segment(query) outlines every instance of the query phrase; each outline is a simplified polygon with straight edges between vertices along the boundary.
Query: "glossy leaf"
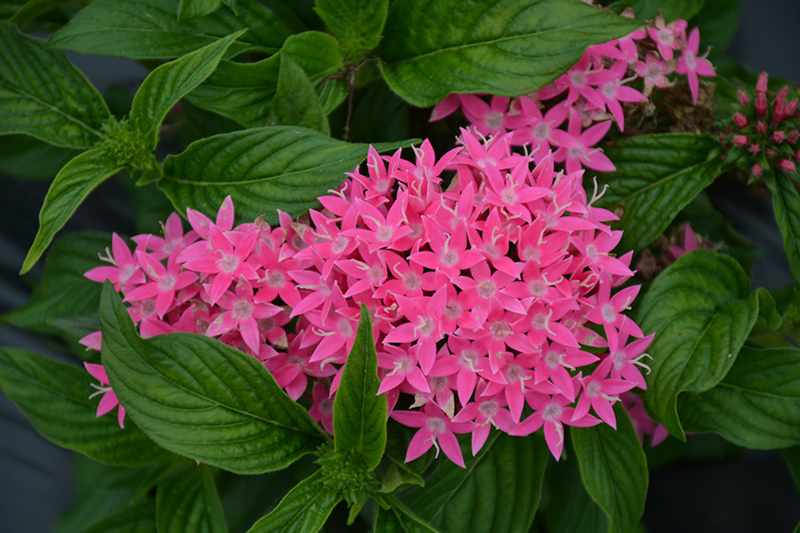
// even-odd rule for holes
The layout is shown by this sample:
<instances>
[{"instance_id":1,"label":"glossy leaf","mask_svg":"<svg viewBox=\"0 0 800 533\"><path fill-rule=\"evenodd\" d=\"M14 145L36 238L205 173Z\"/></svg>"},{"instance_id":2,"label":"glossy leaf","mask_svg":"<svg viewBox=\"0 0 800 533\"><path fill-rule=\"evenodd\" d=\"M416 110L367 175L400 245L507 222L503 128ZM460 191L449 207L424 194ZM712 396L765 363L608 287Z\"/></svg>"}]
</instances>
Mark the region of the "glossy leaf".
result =
<instances>
[{"instance_id":1,"label":"glossy leaf","mask_svg":"<svg viewBox=\"0 0 800 533\"><path fill-rule=\"evenodd\" d=\"M266 125L270 108L277 88L281 54L277 54L255 63L238 63L224 60L220 62L217 68L206 81L189 94L189 101L203 109L214 112L238 122L246 127L252 128Z\"/></svg>"},{"instance_id":2,"label":"glossy leaf","mask_svg":"<svg viewBox=\"0 0 800 533\"><path fill-rule=\"evenodd\" d=\"M759 313L759 296L757 292L750 294L748 277L738 263L730 257L701 248L683 256L658 276L642 299L636 320L646 334L655 333L655 337L647 352L654 358L650 363L651 372L646 376L648 388L645 400L653 414L673 436L685 441L684 433L677 412L678 395L684 392L701 393L717 385L729 371L755 322Z\"/></svg>"},{"instance_id":3,"label":"glossy leaf","mask_svg":"<svg viewBox=\"0 0 800 533\"><path fill-rule=\"evenodd\" d=\"M220 342L197 334L175 333L140 339L127 311L111 285L107 281L101 296L100 313L103 336L102 359L113 389L133 420L156 443L178 454L240 474L255 474L284 468L302 456L315 450L325 439L305 409L290 399L279 387L272 376L259 361Z\"/></svg>"},{"instance_id":4,"label":"glossy leaf","mask_svg":"<svg viewBox=\"0 0 800 533\"><path fill-rule=\"evenodd\" d=\"M700 394L686 394L680 397L679 410L681 420L687 431L699 433L716 432L729 441L746 448L761 449L783 448L800 444L800 350L796 348L781 348L761 349L744 347L723 381L713 388Z\"/></svg>"},{"instance_id":5,"label":"glossy leaf","mask_svg":"<svg viewBox=\"0 0 800 533\"><path fill-rule=\"evenodd\" d=\"M121 167L115 166L107 157L102 149L96 148L78 155L63 167L50 186L39 214L39 229L21 268L21 273L27 272L38 260L49 245L58 231L62 228L89 193L106 180L121 170Z\"/></svg>"},{"instance_id":6,"label":"glossy leaf","mask_svg":"<svg viewBox=\"0 0 800 533\"><path fill-rule=\"evenodd\" d=\"M357 61L361 59L364 53L378 45L387 16L389 0L317 0L315 11L326 24L329 30L338 38L345 53L352 56L352 60Z\"/></svg>"},{"instance_id":7,"label":"glossy leaf","mask_svg":"<svg viewBox=\"0 0 800 533\"><path fill-rule=\"evenodd\" d=\"M144 501L117 513L101 521L84 530L84 533L159 533L157 529L155 518L155 504L151 501Z\"/></svg>"},{"instance_id":8,"label":"glossy leaf","mask_svg":"<svg viewBox=\"0 0 800 533\"><path fill-rule=\"evenodd\" d=\"M340 500L340 496L324 486L320 470L298 484L283 498L276 508L255 523L248 533L315 533L322 528L331 512Z\"/></svg>"},{"instance_id":9,"label":"glossy leaf","mask_svg":"<svg viewBox=\"0 0 800 533\"><path fill-rule=\"evenodd\" d=\"M776 220L784 241L784 245L792 276L796 283L800 283L800 195L795 188L794 184L788 175L780 171L765 176L765 181L773 196L773 206Z\"/></svg>"},{"instance_id":10,"label":"glossy leaf","mask_svg":"<svg viewBox=\"0 0 800 533\"><path fill-rule=\"evenodd\" d=\"M226 195L231 194L239 219L251 221L263 214L265 221L271 224L278 223L277 209L297 216L318 205L317 197L336 187L342 182L345 172L350 172L367 157L368 144L351 144L324 136L314 131L298 127L266 127L230 133L200 140L192 144L182 153L176 156L168 156L164 163L165 177L159 181L159 186L168 196L178 211L185 212L187 207L211 214L216 212ZM380 143L375 145L376 150L385 151L409 145L413 140L399 143Z\"/></svg>"},{"instance_id":11,"label":"glossy leaf","mask_svg":"<svg viewBox=\"0 0 800 533\"><path fill-rule=\"evenodd\" d=\"M211 74L231 44L247 30L242 30L171 62L161 65L148 75L142 84L133 100L130 117L132 123L148 140L152 139L151 149L157 145L159 129L164 118L171 108L184 96L190 92Z\"/></svg>"},{"instance_id":12,"label":"glossy leaf","mask_svg":"<svg viewBox=\"0 0 800 533\"><path fill-rule=\"evenodd\" d=\"M178 19L180 20L209 15L221 7L223 3L223 0L179 0L178 11Z\"/></svg>"},{"instance_id":13,"label":"glossy leaf","mask_svg":"<svg viewBox=\"0 0 800 533\"><path fill-rule=\"evenodd\" d=\"M156 504L156 520L159 533L223 533L227 531L222 508L213 479L208 467L191 465L167 478L158 484Z\"/></svg>"},{"instance_id":14,"label":"glossy leaf","mask_svg":"<svg viewBox=\"0 0 800 533\"><path fill-rule=\"evenodd\" d=\"M462 468L449 461L442 462L431 477L427 479L424 487L416 488L403 498L403 502L424 521L440 531L451 533L476 533L527 532L532 524L541 496L542 482L549 452L541 436L537 434L523 438L509 436L495 430L475 458L469 458L468 446L462 447L465 456L466 468Z\"/></svg>"},{"instance_id":15,"label":"glossy leaf","mask_svg":"<svg viewBox=\"0 0 800 533\"><path fill-rule=\"evenodd\" d=\"M0 125L0 134L22 133L36 137L48 143L68 148L89 149L101 139L100 131L110 114L102 98L86 78L69 60L63 52L44 49L44 41L21 33L14 25L0 22Z\"/></svg>"},{"instance_id":16,"label":"glossy leaf","mask_svg":"<svg viewBox=\"0 0 800 533\"><path fill-rule=\"evenodd\" d=\"M602 509L588 494L582 480L577 461L569 458L548 468L545 484L550 493L558 496L549 501L542 514L548 531L563 533L608 533L608 518Z\"/></svg>"},{"instance_id":17,"label":"glossy leaf","mask_svg":"<svg viewBox=\"0 0 800 533\"><path fill-rule=\"evenodd\" d=\"M637 526L644 512L645 500L648 484L648 471L645 455L632 422L621 402L617 402L614 407L617 429L605 424L587 428L570 428L572 439L582 478L587 491L594 501L598 503L608 517L608 533L629 533Z\"/></svg>"},{"instance_id":18,"label":"glossy leaf","mask_svg":"<svg viewBox=\"0 0 800 533\"><path fill-rule=\"evenodd\" d=\"M668 23L678 19L683 19L687 20L693 17L703 8L704 0L619 0L609 5L610 9L618 13L622 12L625 8L629 7L633 8L637 19L642 20L654 20L659 13L663 13L664 19Z\"/></svg>"},{"instance_id":19,"label":"glossy leaf","mask_svg":"<svg viewBox=\"0 0 800 533\"><path fill-rule=\"evenodd\" d=\"M8 348L0 348L0 387L9 399L16 404L34 426L44 437L58 445L86 455L95 460L114 465L133 466L152 464L169 458L170 454L157 446L132 424L126 420L126 428L120 428L115 414L99 417L95 416L99 399L88 399L97 390L91 386L98 383L87 371L26 351Z\"/></svg>"},{"instance_id":20,"label":"glossy leaf","mask_svg":"<svg viewBox=\"0 0 800 533\"><path fill-rule=\"evenodd\" d=\"M414 514L400 502L392 498L388 500L389 509L384 509L380 506L376 506L375 515L374 533L436 533L435 529L431 527Z\"/></svg>"},{"instance_id":21,"label":"glossy leaf","mask_svg":"<svg viewBox=\"0 0 800 533\"><path fill-rule=\"evenodd\" d=\"M353 451L359 454L364 461L364 469L371 470L376 468L381 461L386 443L387 400L385 394L377 395L380 384L377 371L378 361L369 312L366 306L362 304L360 321L354 343L343 368L333 407L334 441L336 451Z\"/></svg>"},{"instance_id":22,"label":"glossy leaf","mask_svg":"<svg viewBox=\"0 0 800 533\"><path fill-rule=\"evenodd\" d=\"M382 72L392 89L411 104L422 107L433 105L451 93L486 93L503 96L516 96L530 93L548 84L565 72L579 60L588 46L624 36L640 27L642 23L627 19L576 0L551 1L547 0L479 0L468 2L457 0L397 0L390 8L380 52Z\"/></svg>"},{"instance_id":23,"label":"glossy leaf","mask_svg":"<svg viewBox=\"0 0 800 533\"><path fill-rule=\"evenodd\" d=\"M76 0L29 0L18 10L14 14L10 19L11 23L21 26L35 19L40 15L61 6L78 3Z\"/></svg>"},{"instance_id":24,"label":"glossy leaf","mask_svg":"<svg viewBox=\"0 0 800 533\"><path fill-rule=\"evenodd\" d=\"M301 66L309 78L319 99L325 113L329 113L345 100L347 91L345 80L343 76L336 77L337 73L344 71L344 59L339 49L339 44L333 36L325 33L314 31L310 31L290 36L283 45L282 52L290 56L297 64Z\"/></svg>"},{"instance_id":25,"label":"glossy leaf","mask_svg":"<svg viewBox=\"0 0 800 533\"><path fill-rule=\"evenodd\" d=\"M277 17L274 13L254 0L236 0L236 12L225 6L204 17L178 20L178 3L173 0L95 0L91 4L79 11L69 23L52 35L48 41L50 47L69 49L80 53L138 59L158 59L179 57L210 44L227 35L249 27L249 31L230 49L231 54L256 49L275 52L291 32Z\"/></svg>"},{"instance_id":26,"label":"glossy leaf","mask_svg":"<svg viewBox=\"0 0 800 533\"><path fill-rule=\"evenodd\" d=\"M282 53L280 57L280 68L276 92L271 104L268 116L268 122L273 125L296 126L304 127L318 131L326 135L330 134L330 129L326 115L310 81L303 69L286 54Z\"/></svg>"},{"instance_id":27,"label":"glossy leaf","mask_svg":"<svg viewBox=\"0 0 800 533\"><path fill-rule=\"evenodd\" d=\"M689 22L689 26L699 28L703 46L712 46L714 51L723 52L728 48L735 36L739 25L742 8L742 0L705 0L702 10Z\"/></svg>"},{"instance_id":28,"label":"glossy leaf","mask_svg":"<svg viewBox=\"0 0 800 533\"><path fill-rule=\"evenodd\" d=\"M60 332L60 328L54 326L52 321L62 319L71 319L96 314L102 285L83 277L84 273L93 268L101 265L98 254L111 244L109 234L83 232L81 233L70 233L58 238L49 251L40 282L36 285L30 298L22 307L0 315L0 321L10 323L18 327L43 334L56 334Z\"/></svg>"},{"instance_id":29,"label":"glossy leaf","mask_svg":"<svg viewBox=\"0 0 800 533\"><path fill-rule=\"evenodd\" d=\"M620 250L638 250L654 241L668 226L675 216L722 172L719 143L712 135L677 134L656 134L631 137L619 141L605 151L617 168L615 172L601 176L601 181L609 185L609 189L596 205L613 210L620 217L619 227L625 231L619 246Z\"/></svg>"}]
</instances>

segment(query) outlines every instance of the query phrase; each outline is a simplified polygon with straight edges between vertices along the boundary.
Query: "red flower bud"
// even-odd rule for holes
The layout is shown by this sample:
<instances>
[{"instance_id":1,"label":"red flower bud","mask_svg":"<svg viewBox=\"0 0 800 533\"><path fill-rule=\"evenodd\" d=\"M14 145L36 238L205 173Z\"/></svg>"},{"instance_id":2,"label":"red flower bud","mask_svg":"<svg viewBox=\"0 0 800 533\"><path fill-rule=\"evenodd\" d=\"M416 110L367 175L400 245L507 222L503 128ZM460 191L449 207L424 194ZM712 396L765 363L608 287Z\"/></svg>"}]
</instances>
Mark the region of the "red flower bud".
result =
<instances>
[{"instance_id":1,"label":"red flower bud","mask_svg":"<svg viewBox=\"0 0 800 533\"><path fill-rule=\"evenodd\" d=\"M773 142L776 143L780 143L784 141L785 137L785 135L783 131L775 131L771 137Z\"/></svg>"},{"instance_id":2,"label":"red flower bud","mask_svg":"<svg viewBox=\"0 0 800 533\"><path fill-rule=\"evenodd\" d=\"M777 164L778 168L786 172L791 172L795 171L796 167L795 163L793 161L786 159L780 160Z\"/></svg>"},{"instance_id":3,"label":"red flower bud","mask_svg":"<svg viewBox=\"0 0 800 533\"><path fill-rule=\"evenodd\" d=\"M747 145L749 142L747 136L743 135L734 135L733 140L734 144L739 147L743 147Z\"/></svg>"},{"instance_id":4,"label":"red flower bud","mask_svg":"<svg viewBox=\"0 0 800 533\"><path fill-rule=\"evenodd\" d=\"M789 133L788 138L788 142L791 144L797 143L798 137L800 137L800 131L796 130L794 130Z\"/></svg>"},{"instance_id":5,"label":"red flower bud","mask_svg":"<svg viewBox=\"0 0 800 533\"><path fill-rule=\"evenodd\" d=\"M737 112L733 116L734 123L735 123L738 128L743 128L747 126L748 125L748 121L746 117L742 114Z\"/></svg>"},{"instance_id":6,"label":"red flower bud","mask_svg":"<svg viewBox=\"0 0 800 533\"><path fill-rule=\"evenodd\" d=\"M767 101L766 94L758 93L756 100L756 110L759 117L763 117L766 115L768 106Z\"/></svg>"},{"instance_id":7,"label":"red flower bud","mask_svg":"<svg viewBox=\"0 0 800 533\"><path fill-rule=\"evenodd\" d=\"M753 143L748 149L748 151L753 154L757 154L760 150L760 146L761 145Z\"/></svg>"},{"instance_id":8,"label":"red flower bud","mask_svg":"<svg viewBox=\"0 0 800 533\"><path fill-rule=\"evenodd\" d=\"M751 170L752 175L755 176L760 176L763 172L764 170L762 166L758 164L754 164Z\"/></svg>"},{"instance_id":9,"label":"red flower bud","mask_svg":"<svg viewBox=\"0 0 800 533\"><path fill-rule=\"evenodd\" d=\"M740 90L737 93L738 98L740 104L742 108L746 108L746 104L751 101L750 97L744 91Z\"/></svg>"},{"instance_id":10,"label":"red flower bud","mask_svg":"<svg viewBox=\"0 0 800 533\"><path fill-rule=\"evenodd\" d=\"M764 134L767 132L767 125L763 122L759 121L756 126L757 133Z\"/></svg>"},{"instance_id":11,"label":"red flower bud","mask_svg":"<svg viewBox=\"0 0 800 533\"><path fill-rule=\"evenodd\" d=\"M768 91L767 84L768 76L766 72L762 72L759 76L756 86L756 91L760 94L764 94Z\"/></svg>"}]
</instances>

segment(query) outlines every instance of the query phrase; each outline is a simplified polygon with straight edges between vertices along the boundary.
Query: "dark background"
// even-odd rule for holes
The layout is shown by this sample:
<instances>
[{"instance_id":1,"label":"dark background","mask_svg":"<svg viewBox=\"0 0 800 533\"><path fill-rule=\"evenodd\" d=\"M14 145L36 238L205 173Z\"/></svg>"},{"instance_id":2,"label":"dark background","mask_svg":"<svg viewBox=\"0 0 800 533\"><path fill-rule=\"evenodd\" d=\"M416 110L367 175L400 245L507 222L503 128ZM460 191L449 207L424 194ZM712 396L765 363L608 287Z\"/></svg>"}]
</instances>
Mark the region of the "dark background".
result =
<instances>
[{"instance_id":1,"label":"dark background","mask_svg":"<svg viewBox=\"0 0 800 533\"><path fill-rule=\"evenodd\" d=\"M652 471L644 521L649 532L716 532L739 533L792 531L800 519L800 500L779 452L750 451L741 456L706 464L675 464ZM14 405L0 394L0 533L37 533L50 531L58 517L73 505L72 454L40 437ZM729 52L749 67L800 82L800 0L744 0L741 26ZM37 230L38 213L49 184L0 178L0 313L23 305L30 291L17 273ZM792 284L768 199L750 197L746 188L715 195L712 201L726 216L736 220L738 230L765 250L765 256L753 264L752 285L774 288ZM95 190L69 223L66 230L92 230L133 234L132 212L124 195L113 180ZM69 54L78 67L85 71L102 95L112 82L135 90L148 71L132 61ZM0 346L23 348L64 361L68 358L50 349L44 339L8 326L0 327Z\"/></svg>"}]
</instances>

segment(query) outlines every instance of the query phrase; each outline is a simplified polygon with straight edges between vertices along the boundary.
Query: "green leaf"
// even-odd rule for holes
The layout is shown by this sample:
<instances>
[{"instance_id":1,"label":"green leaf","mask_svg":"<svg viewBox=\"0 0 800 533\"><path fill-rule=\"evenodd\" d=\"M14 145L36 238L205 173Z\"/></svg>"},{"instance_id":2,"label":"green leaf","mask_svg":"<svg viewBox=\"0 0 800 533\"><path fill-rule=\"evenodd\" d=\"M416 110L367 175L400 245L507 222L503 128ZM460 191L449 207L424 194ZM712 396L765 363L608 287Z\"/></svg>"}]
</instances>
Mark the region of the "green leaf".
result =
<instances>
[{"instance_id":1,"label":"green leaf","mask_svg":"<svg viewBox=\"0 0 800 533\"><path fill-rule=\"evenodd\" d=\"M159 186L168 196L179 213L191 208L214 214L225 197L231 194L239 219L251 221L262 215L267 223L278 224L277 209L296 217L319 204L316 198L337 187L342 182L345 172L350 172L367 157L368 144L351 144L324 136L314 131L298 127L266 127L235 132L199 140L177 156L168 156L164 163L165 177L159 181ZM412 141L374 145L380 152L409 145Z\"/></svg>"},{"instance_id":2,"label":"green leaf","mask_svg":"<svg viewBox=\"0 0 800 533\"><path fill-rule=\"evenodd\" d=\"M651 371L646 378L648 387L645 400L653 414L674 437L686 440L677 412L678 395L685 391L699 393L711 389L723 379L733 364L758 316L759 310L759 293L749 294L749 282L746 274L734 259L701 248L681 257L657 277L641 302L636 321L645 333L655 333L655 337L648 350L653 359L650 365Z\"/></svg>"},{"instance_id":3,"label":"green leaf","mask_svg":"<svg viewBox=\"0 0 800 533\"><path fill-rule=\"evenodd\" d=\"M63 166L81 152L75 150L52 145L33 137L22 135L8 135L2 138L3 151L0 155L0 174L24 180L47 181L52 180Z\"/></svg>"},{"instance_id":4,"label":"green leaf","mask_svg":"<svg viewBox=\"0 0 800 533\"><path fill-rule=\"evenodd\" d=\"M606 424L585 428L570 428L573 444L584 484L591 498L599 504L608 517L608 533L627 533L632 531L638 524L644 512L646 494L648 485L648 471L645 455L632 422L621 402L616 402L614 408L617 424L617 430Z\"/></svg>"},{"instance_id":5,"label":"green leaf","mask_svg":"<svg viewBox=\"0 0 800 533\"><path fill-rule=\"evenodd\" d=\"M411 485L424 486L424 480L421 476L402 468L396 463L392 461L383 479L379 492L390 494L401 488L408 488L404 485Z\"/></svg>"},{"instance_id":6,"label":"green leaf","mask_svg":"<svg viewBox=\"0 0 800 533\"><path fill-rule=\"evenodd\" d=\"M159 533L223 533L227 530L219 497L211 474L208 467L191 465L158 483L156 506L156 520Z\"/></svg>"},{"instance_id":7,"label":"green leaf","mask_svg":"<svg viewBox=\"0 0 800 533\"><path fill-rule=\"evenodd\" d=\"M84 277L84 272L101 265L98 254L111 244L109 234L83 232L67 234L57 239L48 254L41 280L34 289L30 299L22 307L0 315L0 321L8 322L18 327L43 334L51 335L60 333L61 329L53 325L52 320L73 319L96 314L102 285Z\"/></svg>"},{"instance_id":8,"label":"green leaf","mask_svg":"<svg viewBox=\"0 0 800 533\"><path fill-rule=\"evenodd\" d=\"M307 74L312 84L317 84L325 78L340 71L344 70L344 59L339 49L339 44L335 38L328 34L316 31L310 31L290 36L285 42L281 51L295 61Z\"/></svg>"},{"instance_id":9,"label":"green leaf","mask_svg":"<svg viewBox=\"0 0 800 533\"><path fill-rule=\"evenodd\" d=\"M407 138L409 133L409 106L383 83L369 85L362 90L363 97L358 98L353 115L349 139L354 142L392 141Z\"/></svg>"},{"instance_id":10,"label":"green leaf","mask_svg":"<svg viewBox=\"0 0 800 533\"><path fill-rule=\"evenodd\" d=\"M684 394L679 401L680 418L687 431L699 433L715 432L737 445L753 449L767 449L782 448L800 444L800 426L797 422L800 418L800 350L796 348L780 348L758 349L745 346L723 381L713 388L700 394Z\"/></svg>"},{"instance_id":11,"label":"green leaf","mask_svg":"<svg viewBox=\"0 0 800 533\"><path fill-rule=\"evenodd\" d=\"M201 335L178 333L161 335L141 340L128 313L111 284L106 282L101 296L100 313L103 336L102 359L115 393L139 427L158 444L175 453L240 474L262 473L284 468L302 456L313 451L323 440L322 434L305 409L290 399L279 387L272 376L259 361L220 342Z\"/></svg>"},{"instance_id":12,"label":"green leaf","mask_svg":"<svg viewBox=\"0 0 800 533\"><path fill-rule=\"evenodd\" d=\"M619 227L625 231L618 249L625 250L638 250L656 239L683 208L687 205L722 172L719 143L712 135L677 134L656 134L631 137L618 141L604 152L618 168L615 172L599 176L602 182L609 185L609 189L596 205L612 210L620 216Z\"/></svg>"},{"instance_id":13,"label":"green leaf","mask_svg":"<svg viewBox=\"0 0 800 533\"><path fill-rule=\"evenodd\" d=\"M78 0L29 0L10 18L10 22L20 26L35 19L40 15L58 7L78 3Z\"/></svg>"},{"instance_id":14,"label":"green leaf","mask_svg":"<svg viewBox=\"0 0 800 533\"><path fill-rule=\"evenodd\" d=\"M360 321L353 345L342 371L340 383L334 402L334 440L336 452L354 450L363 458L365 470L375 469L381 461L386 443L387 400L385 394L377 395L380 384L377 373L378 363L376 349L369 312L366 306L362 304Z\"/></svg>"},{"instance_id":15,"label":"green leaf","mask_svg":"<svg viewBox=\"0 0 800 533\"><path fill-rule=\"evenodd\" d=\"M202 109L214 112L238 122L246 127L252 128L266 125L270 108L277 88L279 71L282 54L278 54L255 63L238 63L224 60L220 62L217 68L206 81L189 94L188 100Z\"/></svg>"},{"instance_id":16,"label":"green leaf","mask_svg":"<svg viewBox=\"0 0 800 533\"><path fill-rule=\"evenodd\" d=\"M140 503L113 515L93 525L84 531L84 533L160 533L157 529L155 518L156 506L152 501L144 501Z\"/></svg>"},{"instance_id":17,"label":"green leaf","mask_svg":"<svg viewBox=\"0 0 800 533\"><path fill-rule=\"evenodd\" d=\"M198 17L202 17L210 14L214 12L222 6L224 0L179 0L178 11L178 19L181 20Z\"/></svg>"},{"instance_id":18,"label":"green leaf","mask_svg":"<svg viewBox=\"0 0 800 533\"><path fill-rule=\"evenodd\" d=\"M485 445L474 458L467 458L465 470L447 460L440 465L422 488L416 488L403 498L403 502L423 520L435 528L447 533L480 532L492 533L509 532L527 532L532 524L541 496L542 482L549 452L541 436L537 434L526 437L513 437L494 430Z\"/></svg>"},{"instance_id":19,"label":"green leaf","mask_svg":"<svg viewBox=\"0 0 800 533\"><path fill-rule=\"evenodd\" d=\"M699 12L703 8L704 0L619 0L609 5L609 9L617 13L621 13L625 8L629 7L633 8L637 19L642 20L654 20L659 13L663 11L663 16L666 22L670 23L678 19L683 19L688 20Z\"/></svg>"},{"instance_id":20,"label":"green leaf","mask_svg":"<svg viewBox=\"0 0 800 533\"><path fill-rule=\"evenodd\" d=\"M339 39L343 51L350 56L352 61L359 61L366 52L378 45L388 12L388 0L317 0L315 10L331 32Z\"/></svg>"},{"instance_id":21,"label":"green leaf","mask_svg":"<svg viewBox=\"0 0 800 533\"><path fill-rule=\"evenodd\" d=\"M39 230L23 263L20 273L24 274L37 262L56 234L60 230L91 191L122 169L110 162L102 149L96 148L78 155L63 167L52 183L44 200L39 216Z\"/></svg>"},{"instance_id":22,"label":"green leaf","mask_svg":"<svg viewBox=\"0 0 800 533\"><path fill-rule=\"evenodd\" d=\"M310 81L301 67L286 54L280 54L281 63L276 92L270 107L268 121L275 125L294 125L316 130L326 135L330 134L330 128L325 113Z\"/></svg>"},{"instance_id":23,"label":"green leaf","mask_svg":"<svg viewBox=\"0 0 800 533\"><path fill-rule=\"evenodd\" d=\"M451 93L486 93L503 96L516 96L530 93L550 83L574 65L589 46L621 37L641 27L642 23L621 17L577 0L478 0L471 2L456 0L397 0L390 8L380 52L382 73L392 89L411 104L422 107L433 105Z\"/></svg>"},{"instance_id":24,"label":"green leaf","mask_svg":"<svg viewBox=\"0 0 800 533\"><path fill-rule=\"evenodd\" d=\"M552 496L543 511L543 518L548 531L563 533L606 533L608 529L608 518L602 509L588 494L581 477L576 460L566 460L553 465L548 469L545 483Z\"/></svg>"},{"instance_id":25,"label":"green leaf","mask_svg":"<svg viewBox=\"0 0 800 533\"><path fill-rule=\"evenodd\" d=\"M218 41L157 68L147 76L134 98L130 115L132 124L148 138L153 140L148 148L154 149L158 142L158 134L162 121L171 108L184 96L190 92L212 73L223 56L234 40L243 34L246 30L241 30Z\"/></svg>"},{"instance_id":26,"label":"green leaf","mask_svg":"<svg viewBox=\"0 0 800 533\"><path fill-rule=\"evenodd\" d=\"M88 399L96 390L91 385L97 381L85 370L52 360L46 357L26 351L0 347L0 387L9 399L16 404L34 426L44 437L58 445L84 454L98 461L110 464L129 466L147 465L169 458L170 454L155 445L140 431L126 420L126 428L120 428L115 415L95 417L99 399Z\"/></svg>"},{"instance_id":27,"label":"green leaf","mask_svg":"<svg viewBox=\"0 0 800 533\"><path fill-rule=\"evenodd\" d=\"M291 32L271 11L254 0L235 0L236 13L226 5L207 16L178 21L178 3L173 0L95 0L90 5L79 11L68 24L53 34L48 41L48 46L73 50L79 53L137 59L158 59L179 57L210 44L227 35L248 28L248 34L231 47L230 54L237 54L247 50L276 51Z\"/></svg>"},{"instance_id":28,"label":"green leaf","mask_svg":"<svg viewBox=\"0 0 800 533\"><path fill-rule=\"evenodd\" d=\"M431 527L414 514L400 502L393 498L387 498L389 509L384 509L380 506L376 506L375 516L374 533L436 533L435 529Z\"/></svg>"},{"instance_id":29,"label":"green leaf","mask_svg":"<svg viewBox=\"0 0 800 533\"><path fill-rule=\"evenodd\" d=\"M62 51L44 50L44 41L21 33L15 26L0 22L0 125L0 134L21 133L33 136L48 143L69 148L88 149L98 142L101 136L100 130L110 114L100 95L81 72L72 64Z\"/></svg>"},{"instance_id":30,"label":"green leaf","mask_svg":"<svg viewBox=\"0 0 800 533\"><path fill-rule=\"evenodd\" d=\"M248 533L315 533L322 528L331 512L341 498L338 494L326 488L322 481L320 471L318 471L298 484L284 497L275 509L255 523Z\"/></svg>"},{"instance_id":31,"label":"green leaf","mask_svg":"<svg viewBox=\"0 0 800 533\"><path fill-rule=\"evenodd\" d=\"M765 181L773 195L773 207L778 226L782 235L791 273L796 283L800 284L800 196L794 186L793 182L788 175L780 171L766 174Z\"/></svg>"}]
</instances>

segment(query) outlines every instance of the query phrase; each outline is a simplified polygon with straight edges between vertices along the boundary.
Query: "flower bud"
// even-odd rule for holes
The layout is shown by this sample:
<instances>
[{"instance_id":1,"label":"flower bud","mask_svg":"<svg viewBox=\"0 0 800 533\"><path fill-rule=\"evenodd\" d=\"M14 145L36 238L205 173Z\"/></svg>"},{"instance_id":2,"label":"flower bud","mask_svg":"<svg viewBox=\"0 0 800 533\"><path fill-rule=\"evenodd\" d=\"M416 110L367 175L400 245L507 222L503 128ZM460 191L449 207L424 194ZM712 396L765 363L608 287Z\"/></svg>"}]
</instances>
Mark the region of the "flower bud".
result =
<instances>
[{"instance_id":1,"label":"flower bud","mask_svg":"<svg viewBox=\"0 0 800 533\"><path fill-rule=\"evenodd\" d=\"M746 117L742 114L737 112L733 116L734 123L735 123L738 128L743 128L747 126L748 125L748 121Z\"/></svg>"},{"instance_id":2,"label":"flower bud","mask_svg":"<svg viewBox=\"0 0 800 533\"><path fill-rule=\"evenodd\" d=\"M767 112L767 101L766 94L758 93L756 100L756 110L759 117L764 117Z\"/></svg>"},{"instance_id":3,"label":"flower bud","mask_svg":"<svg viewBox=\"0 0 800 533\"><path fill-rule=\"evenodd\" d=\"M785 136L784 132L779 130L774 132L771 138L774 143L780 143L784 141L785 137Z\"/></svg>"},{"instance_id":4,"label":"flower bud","mask_svg":"<svg viewBox=\"0 0 800 533\"><path fill-rule=\"evenodd\" d=\"M760 150L760 145L754 143L753 145L752 143L748 149L749 152L753 154L757 154Z\"/></svg>"},{"instance_id":5,"label":"flower bud","mask_svg":"<svg viewBox=\"0 0 800 533\"><path fill-rule=\"evenodd\" d=\"M796 130L794 130L789 133L788 138L788 142L791 144L797 143L798 137L800 137L800 131Z\"/></svg>"},{"instance_id":6,"label":"flower bud","mask_svg":"<svg viewBox=\"0 0 800 533\"><path fill-rule=\"evenodd\" d=\"M736 135L733 137L733 141L736 146L741 147L747 146L749 142L747 136L743 135Z\"/></svg>"},{"instance_id":7,"label":"flower bud","mask_svg":"<svg viewBox=\"0 0 800 533\"><path fill-rule=\"evenodd\" d=\"M756 126L757 133L764 134L767 132L767 126L764 122L760 121L759 121Z\"/></svg>"},{"instance_id":8,"label":"flower bud","mask_svg":"<svg viewBox=\"0 0 800 533\"><path fill-rule=\"evenodd\" d=\"M795 171L796 167L795 163L793 161L786 159L780 160L777 164L778 168L786 172L791 172Z\"/></svg>"},{"instance_id":9,"label":"flower bud","mask_svg":"<svg viewBox=\"0 0 800 533\"><path fill-rule=\"evenodd\" d=\"M744 91L740 90L737 93L738 98L740 104L742 108L746 108L746 104L751 101L749 96Z\"/></svg>"},{"instance_id":10,"label":"flower bud","mask_svg":"<svg viewBox=\"0 0 800 533\"><path fill-rule=\"evenodd\" d=\"M756 91L760 94L766 94L767 90L768 90L767 85L768 76L766 72L762 72L759 76L756 86Z\"/></svg>"},{"instance_id":11,"label":"flower bud","mask_svg":"<svg viewBox=\"0 0 800 533\"><path fill-rule=\"evenodd\" d=\"M752 175L756 177L762 175L764 170L762 166L758 164L754 164L751 170Z\"/></svg>"},{"instance_id":12,"label":"flower bud","mask_svg":"<svg viewBox=\"0 0 800 533\"><path fill-rule=\"evenodd\" d=\"M776 152L775 149L768 147L765 150L765 154L766 154L768 158L770 158L774 157Z\"/></svg>"}]
</instances>

